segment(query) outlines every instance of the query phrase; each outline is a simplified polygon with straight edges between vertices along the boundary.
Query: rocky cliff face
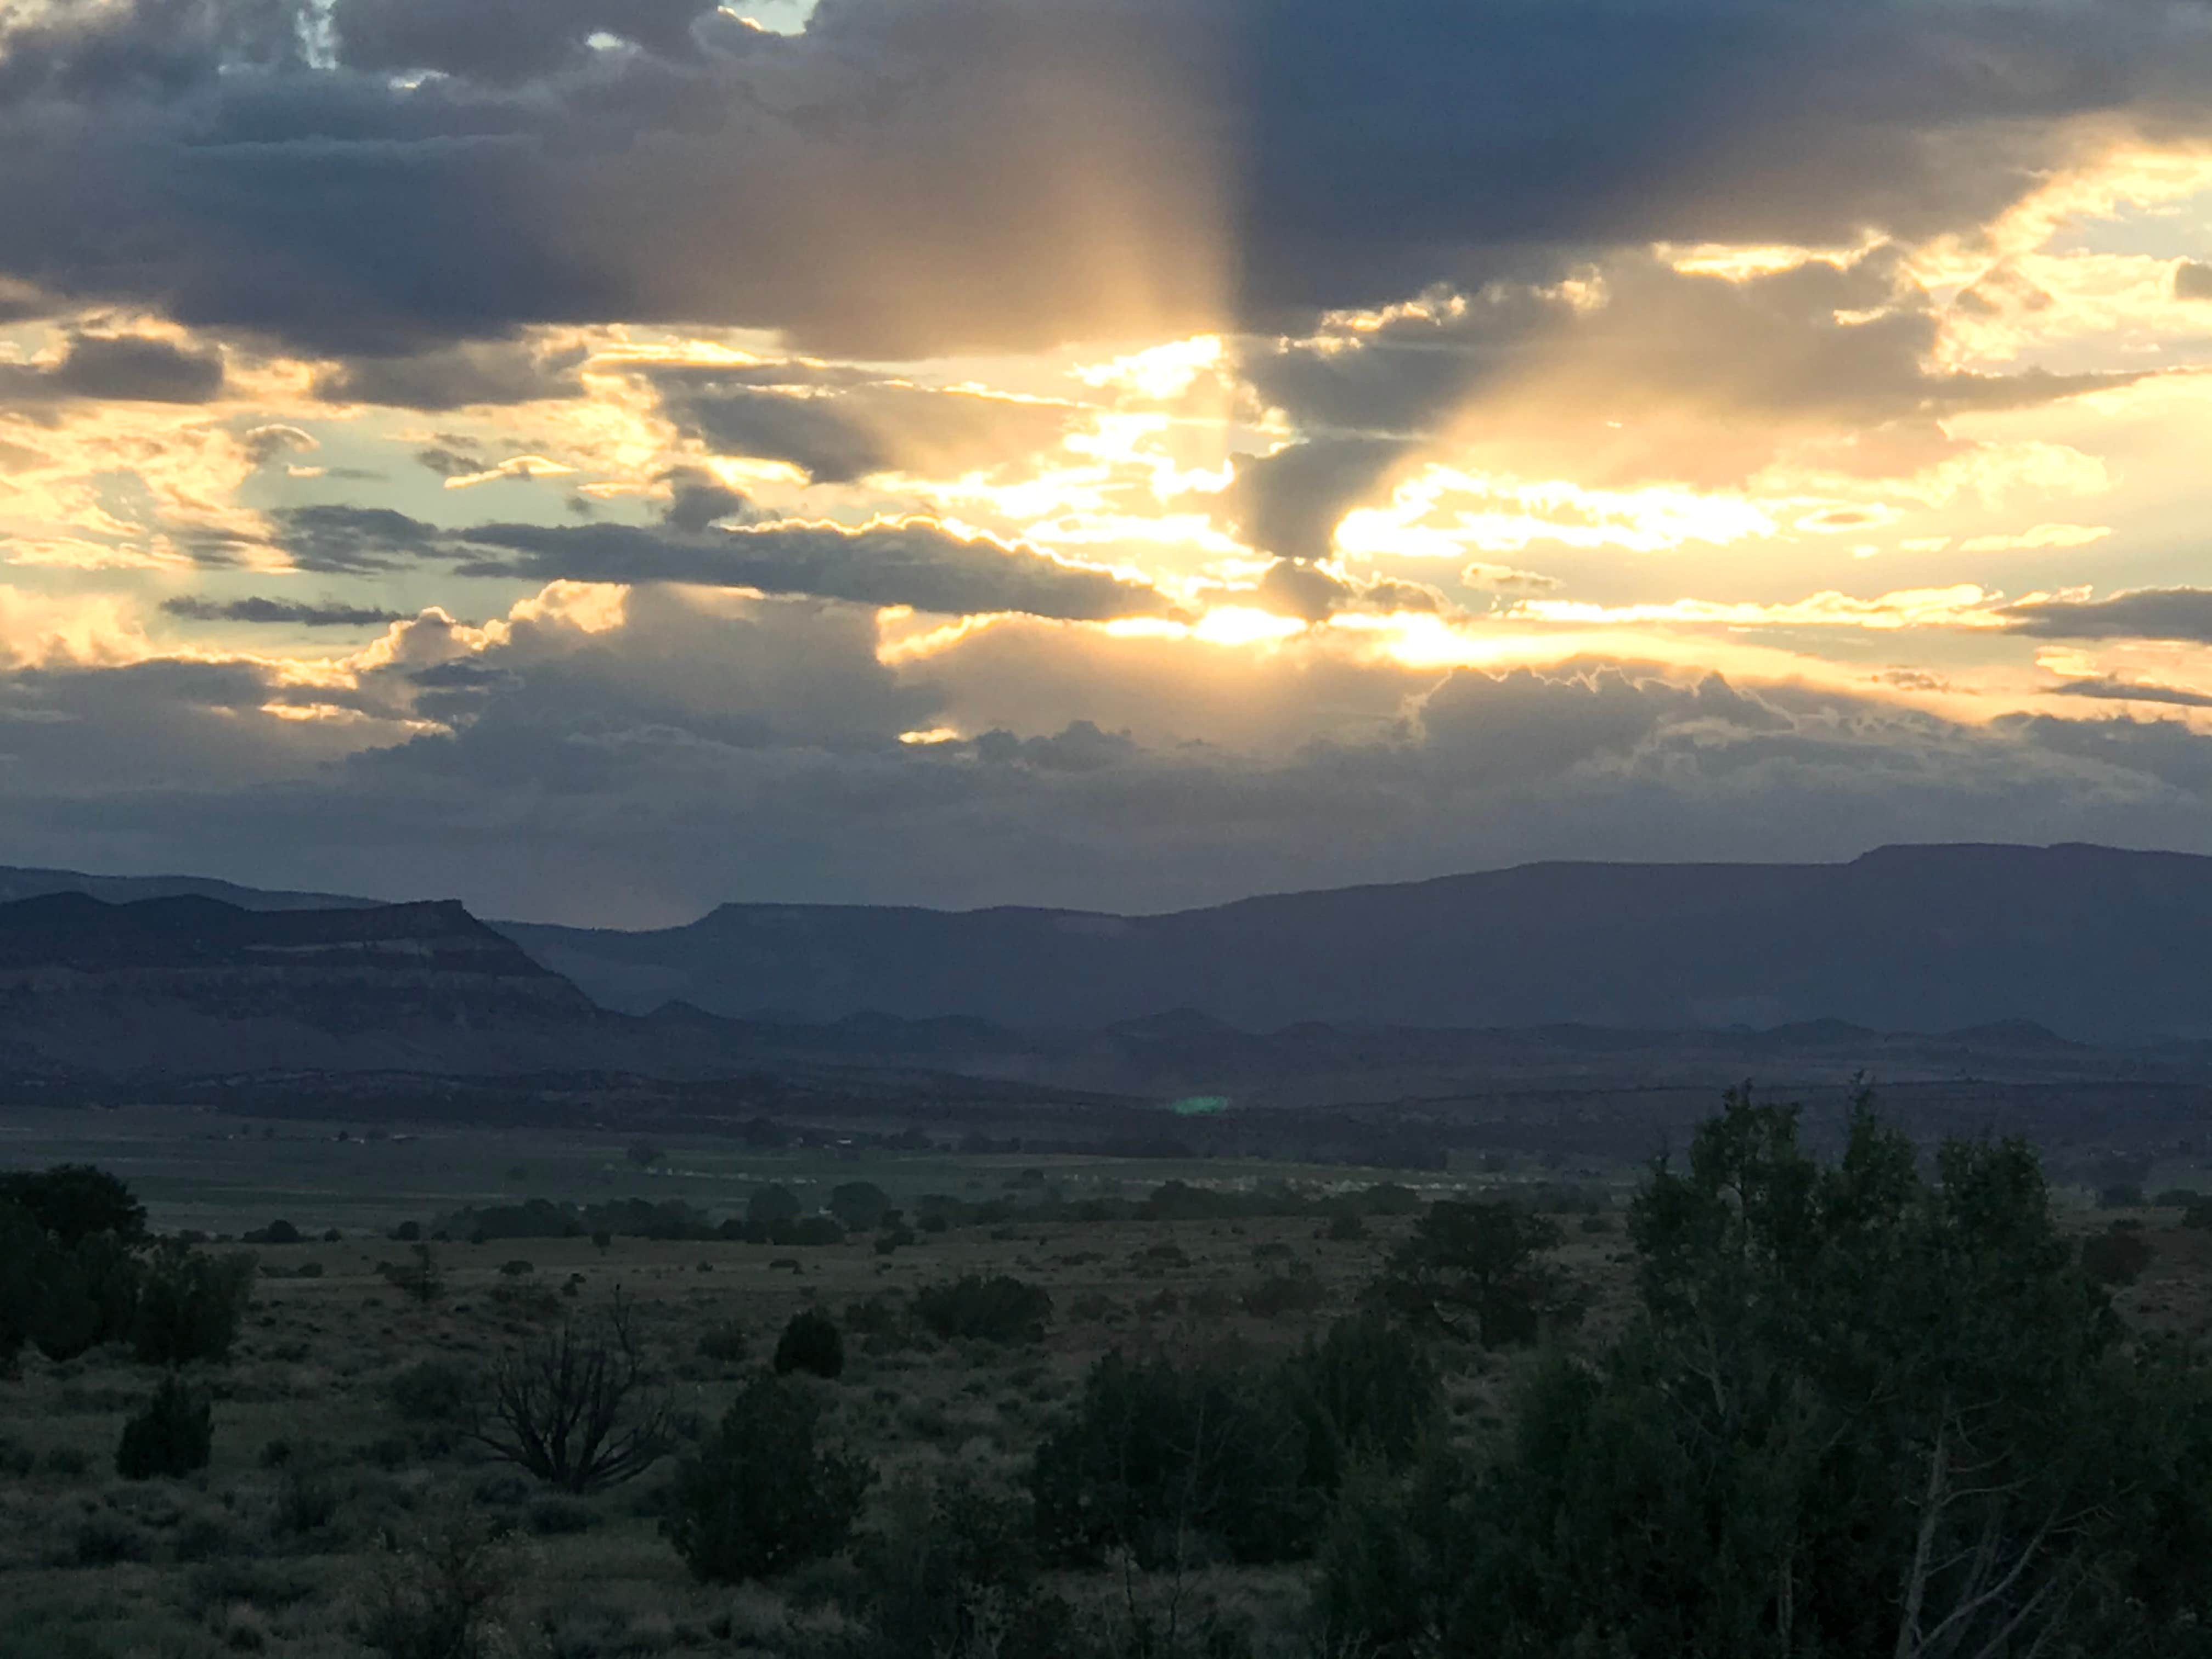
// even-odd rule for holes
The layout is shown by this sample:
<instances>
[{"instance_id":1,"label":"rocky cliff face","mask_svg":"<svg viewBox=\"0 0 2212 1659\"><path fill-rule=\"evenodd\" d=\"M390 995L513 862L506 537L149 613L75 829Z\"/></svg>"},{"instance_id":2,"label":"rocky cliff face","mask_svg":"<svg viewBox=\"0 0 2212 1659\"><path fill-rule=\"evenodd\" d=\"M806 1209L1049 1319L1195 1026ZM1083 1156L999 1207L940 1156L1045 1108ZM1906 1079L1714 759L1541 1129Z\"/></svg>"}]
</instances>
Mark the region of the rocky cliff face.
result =
<instances>
[{"instance_id":1,"label":"rocky cliff face","mask_svg":"<svg viewBox=\"0 0 2212 1659\"><path fill-rule=\"evenodd\" d=\"M623 1021L604 1014L581 992L451 902L341 910L251 911L205 897L165 897L117 905L66 892L0 906L0 1042L17 1064L116 1073L198 1073L276 1069L515 1070L596 1063Z\"/></svg>"}]
</instances>

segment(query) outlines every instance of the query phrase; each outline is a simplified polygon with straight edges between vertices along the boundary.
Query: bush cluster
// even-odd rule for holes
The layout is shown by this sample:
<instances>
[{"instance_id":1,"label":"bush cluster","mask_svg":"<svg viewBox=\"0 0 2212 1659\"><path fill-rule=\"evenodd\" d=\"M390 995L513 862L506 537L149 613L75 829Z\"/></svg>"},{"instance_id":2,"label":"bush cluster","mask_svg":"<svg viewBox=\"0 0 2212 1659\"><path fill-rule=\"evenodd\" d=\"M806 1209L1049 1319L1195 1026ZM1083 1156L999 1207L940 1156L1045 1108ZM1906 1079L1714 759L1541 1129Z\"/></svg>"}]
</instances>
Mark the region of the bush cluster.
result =
<instances>
[{"instance_id":1,"label":"bush cluster","mask_svg":"<svg viewBox=\"0 0 2212 1659\"><path fill-rule=\"evenodd\" d=\"M845 1361L843 1337L836 1323L825 1313L808 1308L793 1316L781 1334L774 1353L773 1366L778 1376L799 1370L832 1380L842 1374Z\"/></svg>"},{"instance_id":2,"label":"bush cluster","mask_svg":"<svg viewBox=\"0 0 2212 1659\"><path fill-rule=\"evenodd\" d=\"M1119 1550L1151 1569L1218 1553L1243 1563L1288 1560L1310 1551L1332 1496L1354 1462L1364 1457L1394 1465L1408 1461L1438 1413L1441 1383L1419 1343L1388 1316L1372 1312L1338 1322L1322 1340L1278 1365L1259 1366L1227 1361L1183 1365L1163 1356L1134 1360L1115 1351L1091 1366L1073 1416L1037 1448L1029 1475L1038 1540L1048 1560L1068 1565L1094 1565Z\"/></svg>"},{"instance_id":3,"label":"bush cluster","mask_svg":"<svg viewBox=\"0 0 2212 1659\"><path fill-rule=\"evenodd\" d=\"M124 1479L134 1480L185 1475L206 1467L211 1458L212 1417L210 1403L172 1375L165 1378L144 1406L125 1422L115 1459L116 1473Z\"/></svg>"},{"instance_id":4,"label":"bush cluster","mask_svg":"<svg viewBox=\"0 0 2212 1659\"><path fill-rule=\"evenodd\" d=\"M950 1282L926 1286L915 1292L912 1304L915 1317L939 1339L972 1339L1003 1344L1042 1343L1054 1309L1051 1297L1043 1287L1003 1274L985 1278L971 1274Z\"/></svg>"},{"instance_id":5,"label":"bush cluster","mask_svg":"<svg viewBox=\"0 0 2212 1659\"><path fill-rule=\"evenodd\" d=\"M255 1269L251 1256L210 1257L178 1242L155 1243L145 1231L143 1211L120 1181L90 1166L64 1165L42 1173L13 1172L0 1176L0 1366L10 1364L27 1342L53 1361L70 1359L104 1342L128 1340L143 1363L172 1364L227 1358L251 1297Z\"/></svg>"},{"instance_id":6,"label":"bush cluster","mask_svg":"<svg viewBox=\"0 0 2212 1659\"><path fill-rule=\"evenodd\" d=\"M842 1548L860 1511L873 1472L865 1462L819 1442L820 1405L804 1386L763 1375L749 1384L726 1412L711 1441L678 1467L662 1529L694 1576L708 1583L733 1583L769 1575Z\"/></svg>"}]
</instances>

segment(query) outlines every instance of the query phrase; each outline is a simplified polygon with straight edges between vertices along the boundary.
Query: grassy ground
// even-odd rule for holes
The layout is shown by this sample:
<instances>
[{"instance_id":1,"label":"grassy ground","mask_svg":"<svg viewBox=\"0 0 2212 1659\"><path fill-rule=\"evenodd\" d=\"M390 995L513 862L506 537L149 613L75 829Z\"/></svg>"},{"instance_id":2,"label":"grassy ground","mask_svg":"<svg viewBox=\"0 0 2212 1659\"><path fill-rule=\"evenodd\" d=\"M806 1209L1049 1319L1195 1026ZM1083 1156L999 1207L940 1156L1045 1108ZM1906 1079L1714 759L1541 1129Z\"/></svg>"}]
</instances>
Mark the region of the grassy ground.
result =
<instances>
[{"instance_id":1,"label":"grassy ground","mask_svg":"<svg viewBox=\"0 0 2212 1659\"><path fill-rule=\"evenodd\" d=\"M1365 1239L1332 1241L1312 1218L1182 1223L1032 1223L957 1228L882 1255L866 1235L832 1247L573 1240L436 1244L449 1294L428 1306L400 1295L378 1270L407 1255L385 1232L467 1203L672 1196L726 1214L768 1180L817 1197L837 1181L871 1180L904 1200L930 1191L974 1198L1058 1188L1077 1196L1147 1188L1163 1181L1305 1177L1341 1187L1373 1177L1273 1166L753 1152L719 1146L667 1146L664 1175L638 1169L619 1134L545 1139L449 1130L365 1143L298 1127L150 1111L15 1116L0 1141L0 1166L88 1159L118 1171L149 1202L157 1227L234 1235L279 1216L337 1242L252 1247L262 1276L233 1361L194 1375L216 1398L213 1464L190 1480L122 1483L111 1474L119 1426L154 1379L112 1350L56 1366L27 1354L19 1378L0 1383L0 1659L197 1659L216 1655L360 1656L362 1613L416 1540L465 1516L513 1525L499 1569L508 1585L496 1653L559 1658L829 1654L857 1619L850 1565L823 1563L769 1586L696 1586L657 1528L665 1467L592 1498L556 1498L393 1390L395 1378L429 1361L480 1376L502 1350L626 1296L636 1304L648 1352L688 1423L711 1425L793 1312L814 1305L849 1324L853 1306L878 1297L896 1310L918 1287L966 1273L1009 1273L1048 1288L1056 1313L1041 1346L941 1342L912 1328L850 1338L843 1376L817 1384L835 1435L879 1466L869 1526L894 1528L911 1481L957 1468L993 1491L1017 1491L1033 1448L1109 1348L1283 1354L1353 1305L1406 1222L1376 1221ZM1097 1575L1058 1582L1105 1651L1122 1650L1139 1616L1167 1606L1226 1608L1261 1655L1314 1656L1299 1571L1210 1569L1172 1583ZM2212 1234L2176 1228L2172 1212L2142 1212L2154 1258L2120 1304L2140 1322L2204 1333ZM1624 1316L1626 1254L1618 1205L1602 1223L1567 1216L1562 1265L1595 1293L1587 1341ZM1452 1419L1467 1434L1494 1420L1519 1359L1467 1354L1450 1379ZM1313 1305L1268 1318L1249 1310L1246 1292L1293 1273L1319 1287ZM749 1338L741 1358L701 1339L735 1328ZM2114 1216L2083 1212L2071 1224L2101 1230Z\"/></svg>"}]
</instances>

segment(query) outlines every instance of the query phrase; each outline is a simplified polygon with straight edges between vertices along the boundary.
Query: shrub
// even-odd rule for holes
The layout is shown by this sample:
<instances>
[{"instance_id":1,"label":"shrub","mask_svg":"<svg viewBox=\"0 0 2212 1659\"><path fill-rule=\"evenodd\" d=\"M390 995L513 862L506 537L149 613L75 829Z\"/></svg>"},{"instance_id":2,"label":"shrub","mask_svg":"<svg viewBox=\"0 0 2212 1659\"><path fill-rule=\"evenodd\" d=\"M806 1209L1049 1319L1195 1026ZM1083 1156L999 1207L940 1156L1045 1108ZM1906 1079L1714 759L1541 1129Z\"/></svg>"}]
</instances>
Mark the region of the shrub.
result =
<instances>
[{"instance_id":1,"label":"shrub","mask_svg":"<svg viewBox=\"0 0 2212 1659\"><path fill-rule=\"evenodd\" d=\"M784 1328L775 1352L773 1365L779 1376L799 1370L831 1380L841 1375L844 1365L844 1343L837 1325L825 1314L810 1308L793 1315Z\"/></svg>"},{"instance_id":2,"label":"shrub","mask_svg":"<svg viewBox=\"0 0 2212 1659\"><path fill-rule=\"evenodd\" d=\"M592 1327L566 1321L557 1332L503 1353L492 1376L488 1414L471 1436L493 1454L570 1494L587 1493L633 1479L659 1460L670 1447L669 1405L647 1376L630 1309L618 1296L611 1310Z\"/></svg>"},{"instance_id":3,"label":"shrub","mask_svg":"<svg viewBox=\"0 0 2212 1659\"><path fill-rule=\"evenodd\" d=\"M1396 1468L1410 1462L1439 1413L1442 1396L1440 1379L1422 1344L1399 1322L1371 1310L1334 1322L1319 1342L1309 1342L1285 1367L1284 1382L1308 1430L1305 1481L1324 1490L1335 1491L1354 1460L1367 1459Z\"/></svg>"},{"instance_id":4,"label":"shrub","mask_svg":"<svg viewBox=\"0 0 2212 1659\"><path fill-rule=\"evenodd\" d=\"M510 1594L513 1569L504 1541L480 1521L454 1519L402 1547L389 1547L361 1595L354 1626L364 1644L386 1659L487 1659L496 1649L500 1611Z\"/></svg>"},{"instance_id":5,"label":"shrub","mask_svg":"<svg viewBox=\"0 0 2212 1659\"><path fill-rule=\"evenodd\" d=\"M410 1298L426 1305L440 1299L446 1294L447 1284L443 1267L431 1243L419 1241L411 1243L409 1260L403 1264L379 1263L376 1269L380 1275Z\"/></svg>"},{"instance_id":6,"label":"shrub","mask_svg":"<svg viewBox=\"0 0 2212 1659\"><path fill-rule=\"evenodd\" d=\"M11 1358L27 1337L50 1359L65 1362L100 1344L127 1335L137 1310L146 1269L131 1245L112 1231L100 1231L64 1244L42 1232L26 1210L0 1205L0 1358Z\"/></svg>"},{"instance_id":7,"label":"shrub","mask_svg":"<svg viewBox=\"0 0 2212 1659\"><path fill-rule=\"evenodd\" d=\"M1146 1570L1186 1564L1206 1540L1240 1563L1288 1559L1306 1547L1321 1506L1301 1486L1306 1454L1304 1429L1270 1373L1212 1366L1182 1368L1163 1357L1132 1363L1116 1350L1092 1364L1073 1417L1037 1447L1029 1476L1039 1542L1049 1559L1070 1565L1094 1565L1111 1551L1126 1550Z\"/></svg>"},{"instance_id":8,"label":"shrub","mask_svg":"<svg viewBox=\"0 0 2212 1659\"><path fill-rule=\"evenodd\" d=\"M2106 1186L2100 1190L2098 1199L2099 1207L2106 1209L2140 1207L2144 1202L2144 1195L2141 1185L2132 1182L2118 1182Z\"/></svg>"},{"instance_id":9,"label":"shrub","mask_svg":"<svg viewBox=\"0 0 2212 1659\"><path fill-rule=\"evenodd\" d=\"M477 1389L471 1373L453 1362L433 1359L418 1362L392 1376L384 1390L397 1413L405 1420L421 1423L458 1421L470 1414Z\"/></svg>"},{"instance_id":10,"label":"shrub","mask_svg":"<svg viewBox=\"0 0 2212 1659\"><path fill-rule=\"evenodd\" d=\"M422 1234L422 1225L419 1222L410 1220L399 1223L389 1231L388 1237L392 1242L414 1243L421 1241Z\"/></svg>"},{"instance_id":11,"label":"shrub","mask_svg":"<svg viewBox=\"0 0 2212 1659\"><path fill-rule=\"evenodd\" d=\"M122 1516L103 1510L86 1518L76 1529L70 1546L70 1557L75 1565L86 1567L104 1567L125 1563L145 1563L153 1559L153 1540L145 1530Z\"/></svg>"},{"instance_id":12,"label":"shrub","mask_svg":"<svg viewBox=\"0 0 2212 1659\"><path fill-rule=\"evenodd\" d=\"M902 1323L898 1310L890 1300L880 1292L847 1304L845 1323L847 1330L865 1337L892 1337L898 1333Z\"/></svg>"},{"instance_id":13,"label":"shrub","mask_svg":"<svg viewBox=\"0 0 2212 1659\"><path fill-rule=\"evenodd\" d=\"M287 1468L280 1480L272 1523L279 1533L298 1536L313 1533L329 1525L337 1514L340 1500L338 1491L327 1469L319 1462L295 1462Z\"/></svg>"},{"instance_id":14,"label":"shrub","mask_svg":"<svg viewBox=\"0 0 2212 1659\"><path fill-rule=\"evenodd\" d=\"M1331 1218L1324 1233L1328 1241L1342 1243L1364 1241L1371 1235L1364 1218L1356 1209L1339 1210Z\"/></svg>"},{"instance_id":15,"label":"shrub","mask_svg":"<svg viewBox=\"0 0 2212 1659\"><path fill-rule=\"evenodd\" d=\"M1255 1317L1270 1318L1312 1311L1326 1304L1328 1294L1319 1280L1310 1274L1291 1274L1273 1276L1245 1288L1239 1298L1245 1310Z\"/></svg>"},{"instance_id":16,"label":"shrub","mask_svg":"<svg viewBox=\"0 0 2212 1659\"><path fill-rule=\"evenodd\" d=\"M514 1278L532 1274L535 1272L534 1264L525 1259L513 1259L502 1263L498 1271L503 1277Z\"/></svg>"},{"instance_id":17,"label":"shrub","mask_svg":"<svg viewBox=\"0 0 2212 1659\"><path fill-rule=\"evenodd\" d=\"M300 1229L288 1219L278 1218L259 1229L250 1231L241 1235L241 1243L270 1245L293 1245L303 1242L303 1236Z\"/></svg>"},{"instance_id":18,"label":"shrub","mask_svg":"<svg viewBox=\"0 0 2212 1659\"><path fill-rule=\"evenodd\" d=\"M1056 1655L1083 1650L1072 1639L1070 1607L1037 1586L1030 1521L1024 1503L989 1493L961 1472L933 1479L910 1475L888 1492L879 1524L857 1539L854 1553L884 1659L941 1659L942 1655Z\"/></svg>"},{"instance_id":19,"label":"shrub","mask_svg":"<svg viewBox=\"0 0 2212 1659\"><path fill-rule=\"evenodd\" d=\"M2083 1269L2101 1283L2121 1285L2132 1285L2154 1257L2154 1249L2139 1231L2116 1224L2106 1231L2084 1239L2080 1249Z\"/></svg>"},{"instance_id":20,"label":"shrub","mask_svg":"<svg viewBox=\"0 0 2212 1659\"><path fill-rule=\"evenodd\" d=\"M1510 1202L1439 1200L1431 1206L1411 1235L1394 1250L1376 1291L1386 1305L1418 1323L1428 1324L1455 1338L1477 1340L1485 1347L1534 1341L1547 1323L1571 1323L1579 1316L1580 1301L1545 1258L1564 1241L1558 1225Z\"/></svg>"},{"instance_id":21,"label":"shrub","mask_svg":"<svg viewBox=\"0 0 2212 1659\"><path fill-rule=\"evenodd\" d=\"M170 1248L157 1252L147 1266L131 1332L135 1355L142 1363L174 1365L197 1360L226 1359L252 1297L256 1267L252 1256L241 1254L214 1258L196 1251Z\"/></svg>"},{"instance_id":22,"label":"shrub","mask_svg":"<svg viewBox=\"0 0 2212 1659\"><path fill-rule=\"evenodd\" d=\"M868 1182L854 1182L837 1185L830 1194L827 1207L838 1222L850 1231L872 1231L883 1223L892 1209L891 1197L880 1188Z\"/></svg>"},{"instance_id":23,"label":"shrub","mask_svg":"<svg viewBox=\"0 0 2212 1659\"><path fill-rule=\"evenodd\" d=\"M914 1295L914 1313L929 1330L942 1339L975 1339L1005 1344L1042 1342L1054 1309L1050 1295L1040 1286L1004 1274L988 1278L969 1274L953 1282L923 1287Z\"/></svg>"},{"instance_id":24,"label":"shrub","mask_svg":"<svg viewBox=\"0 0 2212 1659\"><path fill-rule=\"evenodd\" d=\"M146 1239L146 1211L118 1178L90 1164L62 1164L40 1172L16 1171L0 1173L0 1203L19 1206L63 1249L70 1249L88 1238L105 1233L128 1245Z\"/></svg>"},{"instance_id":25,"label":"shrub","mask_svg":"<svg viewBox=\"0 0 2212 1659\"><path fill-rule=\"evenodd\" d=\"M116 1453L116 1472L125 1480L183 1476L206 1467L211 1456L212 1417L210 1403L189 1390L173 1374L165 1378L142 1409L125 1422Z\"/></svg>"},{"instance_id":26,"label":"shrub","mask_svg":"<svg viewBox=\"0 0 2212 1659\"><path fill-rule=\"evenodd\" d=\"M530 1504L526 1518L532 1532L542 1536L564 1535L582 1533L596 1524L597 1516L588 1505L573 1498L547 1495Z\"/></svg>"},{"instance_id":27,"label":"shrub","mask_svg":"<svg viewBox=\"0 0 2212 1659\"><path fill-rule=\"evenodd\" d=\"M779 1224L794 1221L801 1215L801 1206L796 1196L782 1185L772 1184L751 1194L747 1204L746 1220L751 1226L766 1229Z\"/></svg>"},{"instance_id":28,"label":"shrub","mask_svg":"<svg viewBox=\"0 0 2212 1659\"><path fill-rule=\"evenodd\" d=\"M2134 1344L2052 1218L2044 1175L2024 1142L1948 1141L1932 1159L1860 1103L1833 1163L1802 1146L1795 1109L1759 1105L1738 1091L1692 1139L1686 1164L1660 1160L1629 1216L1639 1315L1594 1358L1553 1357L1527 1375L1515 1429L1480 1459L1426 1459L1413 1480L1355 1492L1322 1570L1320 1605L1336 1642L1369 1653L2152 1653L2212 1612L2201 1576L2179 1567L2211 1532L2203 1372L2180 1352Z\"/></svg>"},{"instance_id":29,"label":"shrub","mask_svg":"<svg viewBox=\"0 0 2212 1659\"><path fill-rule=\"evenodd\" d=\"M701 1357L720 1364L735 1365L744 1362L750 1346L748 1333L741 1323L732 1321L720 1323L702 1333L697 1341L696 1349Z\"/></svg>"},{"instance_id":30,"label":"shrub","mask_svg":"<svg viewBox=\"0 0 2212 1659\"><path fill-rule=\"evenodd\" d=\"M729 1408L709 1444L678 1466L662 1529L694 1576L704 1582L731 1583L771 1575L801 1562L833 1553L845 1544L874 1474L866 1462L817 1443L819 1405L804 1389L772 1376L761 1376L749 1385Z\"/></svg>"}]
</instances>

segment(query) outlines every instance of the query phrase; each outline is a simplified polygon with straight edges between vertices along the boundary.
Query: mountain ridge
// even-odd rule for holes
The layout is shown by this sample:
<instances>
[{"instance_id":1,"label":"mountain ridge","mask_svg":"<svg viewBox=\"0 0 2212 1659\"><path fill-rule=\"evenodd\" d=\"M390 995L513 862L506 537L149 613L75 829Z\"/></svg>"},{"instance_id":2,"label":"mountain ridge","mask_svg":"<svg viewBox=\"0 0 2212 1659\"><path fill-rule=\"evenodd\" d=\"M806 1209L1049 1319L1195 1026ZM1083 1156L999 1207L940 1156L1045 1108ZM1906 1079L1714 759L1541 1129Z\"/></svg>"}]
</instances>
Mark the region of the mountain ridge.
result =
<instances>
[{"instance_id":1,"label":"mountain ridge","mask_svg":"<svg viewBox=\"0 0 2212 1659\"><path fill-rule=\"evenodd\" d=\"M632 931L511 921L478 922L608 1011L640 1017L682 1003L708 1019L811 1026L878 1016L913 1024L966 1020L1028 1033L1095 1031L1182 1010L1243 1032L1279 1032L1302 1024L1459 1030L1583 1026L1644 1031L1759 1030L1831 1021L1881 1033L1942 1033L2031 1023L2064 1042L2141 1042L2212 1037L2212 857L2069 844L1893 844L1838 864L1636 863L1559 860L1403 883L1276 893L1149 916L1019 905L951 911L919 907L727 902L679 927ZM298 910L300 896L214 884L266 911ZM88 884L194 885L198 878L81 878ZM0 894L32 879L51 884L70 872L0 871ZM411 908L340 901L356 916ZM927 1046L958 1045L949 1030Z\"/></svg>"},{"instance_id":2,"label":"mountain ridge","mask_svg":"<svg viewBox=\"0 0 2212 1659\"><path fill-rule=\"evenodd\" d=\"M2027 1020L2073 1041L2139 1041L2212 1036L2212 857L2094 847L1953 843L1881 848L1841 865L1550 861L1412 882L1268 895L1149 916L1017 906L952 912L908 906L722 905L689 925L634 933L501 922L501 930L607 1005L641 1012L676 999L728 1017L827 1020L870 1010L915 1019L968 1014L1028 1030L1089 1028L1185 1006L1245 1030L1270 1030L1305 1019L1458 1029L1577 1023L1639 1029L1761 1027L1834 1018L1884 1031L1940 1031Z\"/></svg>"}]
</instances>

